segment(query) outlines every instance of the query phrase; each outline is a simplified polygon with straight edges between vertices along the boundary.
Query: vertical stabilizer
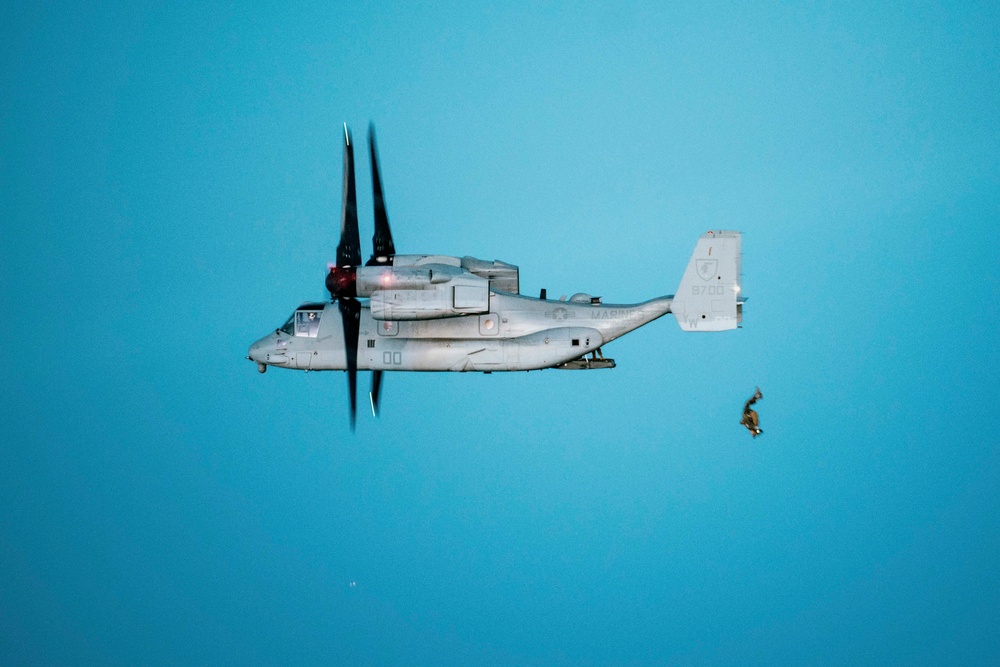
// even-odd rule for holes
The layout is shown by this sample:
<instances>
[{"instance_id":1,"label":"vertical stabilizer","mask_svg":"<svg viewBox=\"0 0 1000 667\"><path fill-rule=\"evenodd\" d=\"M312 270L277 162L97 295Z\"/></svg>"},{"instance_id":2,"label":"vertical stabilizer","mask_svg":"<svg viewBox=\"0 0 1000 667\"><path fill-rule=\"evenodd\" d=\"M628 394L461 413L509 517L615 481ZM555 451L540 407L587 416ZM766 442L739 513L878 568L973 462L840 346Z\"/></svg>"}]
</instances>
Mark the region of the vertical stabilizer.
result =
<instances>
[{"instance_id":1,"label":"vertical stabilizer","mask_svg":"<svg viewBox=\"0 0 1000 667\"><path fill-rule=\"evenodd\" d=\"M737 328L741 318L742 300L740 296L741 284L741 231L710 231L700 237L671 305L671 309L683 331L723 331Z\"/></svg>"}]
</instances>

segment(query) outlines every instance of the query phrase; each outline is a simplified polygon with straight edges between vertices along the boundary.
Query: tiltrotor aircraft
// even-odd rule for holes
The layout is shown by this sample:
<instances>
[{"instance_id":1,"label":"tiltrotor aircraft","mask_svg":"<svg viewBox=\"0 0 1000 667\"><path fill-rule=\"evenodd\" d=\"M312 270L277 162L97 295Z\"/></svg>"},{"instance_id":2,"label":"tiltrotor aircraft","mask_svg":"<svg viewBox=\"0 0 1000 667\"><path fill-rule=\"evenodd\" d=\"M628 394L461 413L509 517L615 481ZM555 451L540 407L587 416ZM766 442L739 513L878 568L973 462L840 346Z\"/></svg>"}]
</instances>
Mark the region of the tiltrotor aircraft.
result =
<instances>
[{"instance_id":1,"label":"tiltrotor aircraft","mask_svg":"<svg viewBox=\"0 0 1000 667\"><path fill-rule=\"evenodd\" d=\"M392 239L382 189L373 127L369 127L374 209L373 256L362 265L357 215L353 152L350 132L345 124L344 173L340 240L335 265L330 265L325 283L332 301L301 304L281 327L251 345L248 358L256 362L262 374L270 366L308 371L347 370L352 429L355 421L357 370L372 370L370 399L373 414L377 414L383 371L526 371L549 368L579 370L614 368L615 361L602 355L602 346L670 312L684 331L719 331L737 328L742 319L740 231L709 231L700 237L675 295L659 297L637 304L604 304L600 298L581 293L555 300L519 294L519 267L503 262L464 257L397 254Z\"/></svg>"}]
</instances>

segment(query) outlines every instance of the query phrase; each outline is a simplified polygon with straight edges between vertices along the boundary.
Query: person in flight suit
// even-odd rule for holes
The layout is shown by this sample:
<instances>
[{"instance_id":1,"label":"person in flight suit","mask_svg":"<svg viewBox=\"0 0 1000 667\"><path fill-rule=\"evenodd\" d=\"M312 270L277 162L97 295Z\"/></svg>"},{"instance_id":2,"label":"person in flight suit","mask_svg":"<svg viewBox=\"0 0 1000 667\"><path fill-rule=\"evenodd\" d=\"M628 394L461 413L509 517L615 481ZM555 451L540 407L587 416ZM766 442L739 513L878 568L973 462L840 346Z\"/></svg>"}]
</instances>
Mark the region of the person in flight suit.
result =
<instances>
[{"instance_id":1,"label":"person in flight suit","mask_svg":"<svg viewBox=\"0 0 1000 667\"><path fill-rule=\"evenodd\" d=\"M759 426L759 416L757 412L750 407L757 401L763 398L761 392L758 386L755 393L745 404L743 411L742 418L740 423L746 427L751 433L754 438L763 433Z\"/></svg>"}]
</instances>

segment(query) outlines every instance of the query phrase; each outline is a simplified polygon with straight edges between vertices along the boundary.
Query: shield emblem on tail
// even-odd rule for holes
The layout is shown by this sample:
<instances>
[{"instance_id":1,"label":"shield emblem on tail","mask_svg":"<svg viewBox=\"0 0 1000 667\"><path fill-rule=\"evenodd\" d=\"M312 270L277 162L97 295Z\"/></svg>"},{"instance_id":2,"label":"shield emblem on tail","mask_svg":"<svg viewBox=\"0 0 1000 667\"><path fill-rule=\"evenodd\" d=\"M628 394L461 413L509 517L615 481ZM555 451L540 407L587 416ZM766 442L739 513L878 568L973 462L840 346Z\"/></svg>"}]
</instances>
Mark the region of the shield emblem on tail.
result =
<instances>
[{"instance_id":1,"label":"shield emblem on tail","mask_svg":"<svg viewBox=\"0 0 1000 667\"><path fill-rule=\"evenodd\" d=\"M718 261L717 259L699 259L697 262L697 272L700 278L706 281L710 280L717 275Z\"/></svg>"}]
</instances>

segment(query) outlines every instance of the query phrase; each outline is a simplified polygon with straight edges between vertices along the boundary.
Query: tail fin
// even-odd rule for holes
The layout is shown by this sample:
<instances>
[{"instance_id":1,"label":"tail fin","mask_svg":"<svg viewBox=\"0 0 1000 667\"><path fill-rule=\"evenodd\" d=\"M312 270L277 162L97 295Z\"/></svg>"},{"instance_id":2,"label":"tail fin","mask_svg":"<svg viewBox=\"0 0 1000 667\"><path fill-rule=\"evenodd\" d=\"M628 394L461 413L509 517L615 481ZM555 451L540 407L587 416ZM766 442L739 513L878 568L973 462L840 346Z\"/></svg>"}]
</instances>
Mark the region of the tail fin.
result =
<instances>
[{"instance_id":1,"label":"tail fin","mask_svg":"<svg viewBox=\"0 0 1000 667\"><path fill-rule=\"evenodd\" d=\"M742 320L741 273L741 231L710 231L700 237L671 305L671 309L683 331L719 331L735 329Z\"/></svg>"}]
</instances>

